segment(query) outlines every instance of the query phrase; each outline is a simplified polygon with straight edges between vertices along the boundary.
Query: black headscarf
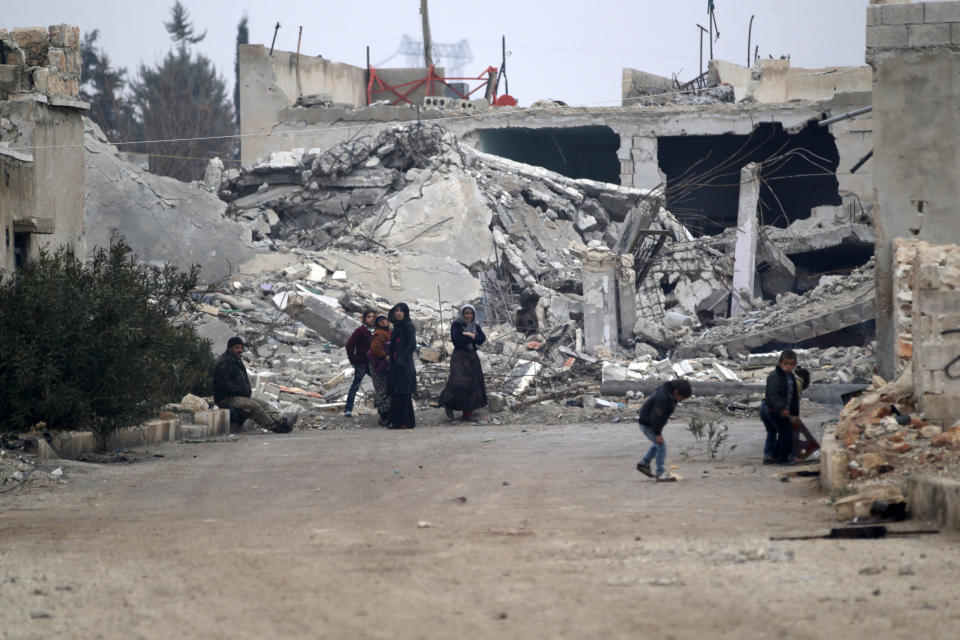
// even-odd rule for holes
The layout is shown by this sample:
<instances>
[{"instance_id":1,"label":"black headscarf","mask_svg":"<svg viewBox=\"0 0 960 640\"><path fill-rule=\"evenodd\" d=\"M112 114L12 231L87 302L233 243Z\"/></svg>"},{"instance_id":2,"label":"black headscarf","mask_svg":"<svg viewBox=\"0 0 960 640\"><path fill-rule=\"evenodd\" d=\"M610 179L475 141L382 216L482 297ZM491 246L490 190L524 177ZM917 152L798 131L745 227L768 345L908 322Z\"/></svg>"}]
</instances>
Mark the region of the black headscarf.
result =
<instances>
[{"instance_id":1,"label":"black headscarf","mask_svg":"<svg viewBox=\"0 0 960 640\"><path fill-rule=\"evenodd\" d=\"M408 304L400 302L402 303L398 303L389 311L388 318L394 325L397 325L398 323L395 316L395 311L400 310L404 312L404 320L398 322L410 322L410 314Z\"/></svg>"}]
</instances>

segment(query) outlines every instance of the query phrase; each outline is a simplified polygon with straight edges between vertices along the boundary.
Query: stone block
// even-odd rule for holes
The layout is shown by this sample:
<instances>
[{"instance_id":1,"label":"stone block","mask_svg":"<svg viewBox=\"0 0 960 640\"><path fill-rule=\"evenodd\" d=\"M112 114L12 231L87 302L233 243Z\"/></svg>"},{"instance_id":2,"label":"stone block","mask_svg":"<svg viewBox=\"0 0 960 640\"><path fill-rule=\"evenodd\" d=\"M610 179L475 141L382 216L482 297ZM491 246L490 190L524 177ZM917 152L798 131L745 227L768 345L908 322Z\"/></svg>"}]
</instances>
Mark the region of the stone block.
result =
<instances>
[{"instance_id":1,"label":"stone block","mask_svg":"<svg viewBox=\"0 0 960 640\"><path fill-rule=\"evenodd\" d=\"M866 38L866 44L867 48L874 48L878 49L906 47L908 42L908 34L906 25L879 25L867 27Z\"/></svg>"},{"instance_id":2,"label":"stone block","mask_svg":"<svg viewBox=\"0 0 960 640\"><path fill-rule=\"evenodd\" d=\"M924 21L927 23L947 23L960 22L960 2L941 2L929 2L925 3Z\"/></svg>"},{"instance_id":3,"label":"stone block","mask_svg":"<svg viewBox=\"0 0 960 640\"><path fill-rule=\"evenodd\" d=\"M951 29L951 43L956 46L960 46L960 23L954 23L950 25Z\"/></svg>"},{"instance_id":4,"label":"stone block","mask_svg":"<svg viewBox=\"0 0 960 640\"><path fill-rule=\"evenodd\" d=\"M906 492L911 512L914 518L925 520L936 520L953 529L960 529L960 483L949 479L930 476L911 475L906 478Z\"/></svg>"},{"instance_id":5,"label":"stone block","mask_svg":"<svg viewBox=\"0 0 960 640\"><path fill-rule=\"evenodd\" d=\"M498 393L488 393L488 408L490 412L497 413L502 412L506 407L506 403L504 397Z\"/></svg>"},{"instance_id":6,"label":"stone block","mask_svg":"<svg viewBox=\"0 0 960 640\"><path fill-rule=\"evenodd\" d=\"M908 46L913 47L922 47L948 45L951 43L951 25L946 23L940 24L924 24L908 25Z\"/></svg>"},{"instance_id":7,"label":"stone block","mask_svg":"<svg viewBox=\"0 0 960 640\"><path fill-rule=\"evenodd\" d=\"M876 5L867 6L866 22L867 26L870 26L882 24L882 6Z\"/></svg>"},{"instance_id":8,"label":"stone block","mask_svg":"<svg viewBox=\"0 0 960 640\"><path fill-rule=\"evenodd\" d=\"M917 24L923 23L925 19L924 3L910 4L888 5L882 6L882 21L884 25L894 25Z\"/></svg>"}]
</instances>

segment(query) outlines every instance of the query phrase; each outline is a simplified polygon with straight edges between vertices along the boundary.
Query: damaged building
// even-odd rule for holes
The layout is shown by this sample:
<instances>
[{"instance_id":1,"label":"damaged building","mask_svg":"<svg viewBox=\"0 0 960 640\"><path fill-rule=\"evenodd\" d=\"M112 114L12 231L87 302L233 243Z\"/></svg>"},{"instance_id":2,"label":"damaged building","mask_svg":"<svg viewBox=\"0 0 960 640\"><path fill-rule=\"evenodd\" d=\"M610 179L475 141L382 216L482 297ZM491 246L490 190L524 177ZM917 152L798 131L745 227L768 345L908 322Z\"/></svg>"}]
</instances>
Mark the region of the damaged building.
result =
<instances>
[{"instance_id":1,"label":"damaged building","mask_svg":"<svg viewBox=\"0 0 960 640\"><path fill-rule=\"evenodd\" d=\"M0 235L0 269L10 271L36 255L43 246L56 247L66 244L79 254L84 252L84 182L83 115L90 106L78 98L81 68L79 30L77 26L55 25L50 27L22 28L0 31Z\"/></svg>"},{"instance_id":2,"label":"damaged building","mask_svg":"<svg viewBox=\"0 0 960 640\"><path fill-rule=\"evenodd\" d=\"M816 288L822 275L843 275L865 267L873 256L873 188L869 161L851 170L872 148L870 68L791 69L789 60L758 60L753 69L712 60L702 88L681 87L674 81L625 68L622 106L585 109L544 101L529 109L491 105L486 100L432 100L424 95L374 94L368 91L369 70L311 57L268 51L260 45L240 45L241 126L244 136L241 155L246 164L292 152L299 158L358 144L351 141L375 138L384 128L414 122L428 128L438 124L468 147L518 167L539 167L573 180L619 186L633 194L628 197L614 191L559 205L529 189L521 192L526 202L552 220L570 220L579 242L597 242L620 254L631 253L637 289L636 317L659 323L668 310L708 324L775 300L782 294L801 295ZM343 217L373 206L395 186L396 175L384 174L384 165L371 165L341 184L317 182L315 187L326 195L270 207L269 232L260 224L260 238L310 230L314 248L322 247L324 234L342 244ZM756 248L745 269L758 272L745 296L734 276L736 230L743 215L741 169L754 164ZM822 323L800 342L820 336L823 329L838 335L818 341L820 346L866 344L874 332L872 309L852 302L839 315L848 320ZM239 204L276 202L278 196L298 197L292 180L261 169L230 184L227 199L239 197ZM656 226L629 217L641 193L655 216L662 207L676 224L668 243L659 239ZM533 284L549 286L554 270L528 269L507 282L516 290ZM604 344L611 348L632 344L634 332L626 315ZM514 249L547 236L514 233L509 240ZM377 74L395 73L398 82L415 77L414 70L377 70ZM778 337L751 348L799 341L783 339L797 332L781 331ZM449 202L471 208L475 199L469 193ZM565 247L570 237L562 234L549 242ZM469 223L483 225L487 217L467 215ZM364 191L342 192L342 186L363 186ZM321 100L304 100L303 95L326 96ZM464 265L478 272L479 262ZM616 309L636 306L627 300ZM443 84L430 94L443 94Z\"/></svg>"}]
</instances>

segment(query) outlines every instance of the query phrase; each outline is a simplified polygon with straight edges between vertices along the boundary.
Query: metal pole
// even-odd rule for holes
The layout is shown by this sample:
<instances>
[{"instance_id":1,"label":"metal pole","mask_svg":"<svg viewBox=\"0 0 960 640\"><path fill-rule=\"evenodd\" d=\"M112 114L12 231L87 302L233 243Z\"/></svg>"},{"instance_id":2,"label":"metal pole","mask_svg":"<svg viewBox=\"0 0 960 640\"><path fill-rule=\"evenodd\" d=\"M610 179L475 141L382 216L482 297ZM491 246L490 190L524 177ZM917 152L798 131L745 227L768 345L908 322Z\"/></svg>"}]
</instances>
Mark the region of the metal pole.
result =
<instances>
[{"instance_id":1,"label":"metal pole","mask_svg":"<svg viewBox=\"0 0 960 640\"><path fill-rule=\"evenodd\" d=\"M366 48L366 69L367 73L366 78L366 83L369 87L370 79L370 49L369 44ZM370 95L369 90L365 92L366 94L366 105L369 106L370 102Z\"/></svg>"},{"instance_id":2,"label":"metal pole","mask_svg":"<svg viewBox=\"0 0 960 640\"><path fill-rule=\"evenodd\" d=\"M273 52L278 30L281 26L279 22L277 22L275 26L275 32L274 32L272 41L269 54L272 57Z\"/></svg>"},{"instance_id":3,"label":"metal pole","mask_svg":"<svg viewBox=\"0 0 960 640\"><path fill-rule=\"evenodd\" d=\"M710 59L712 62L713 58L713 11L712 2L708 5L708 9L709 17L708 15L709 35L709 51Z\"/></svg>"},{"instance_id":4,"label":"metal pole","mask_svg":"<svg viewBox=\"0 0 960 640\"><path fill-rule=\"evenodd\" d=\"M432 54L432 48L428 10L428 0L421 0L420 5L420 10L422 22L422 30L424 50L425 67L429 69L433 65Z\"/></svg>"},{"instance_id":5,"label":"metal pole","mask_svg":"<svg viewBox=\"0 0 960 640\"><path fill-rule=\"evenodd\" d=\"M817 122L818 126L824 127L836 122L855 117L862 114L872 111L872 106L873 105L861 108L823 120Z\"/></svg>"},{"instance_id":6,"label":"metal pole","mask_svg":"<svg viewBox=\"0 0 960 640\"><path fill-rule=\"evenodd\" d=\"M505 87L504 93L509 95L509 89L508 78L506 72L506 54L505 39L505 35L502 35L502 58L501 75L503 76Z\"/></svg>"},{"instance_id":7,"label":"metal pole","mask_svg":"<svg viewBox=\"0 0 960 640\"><path fill-rule=\"evenodd\" d=\"M751 63L750 56L752 33L752 26L755 16L756 15L751 15L748 30L747 58L747 66L748 68L752 66Z\"/></svg>"},{"instance_id":8,"label":"metal pole","mask_svg":"<svg viewBox=\"0 0 960 640\"><path fill-rule=\"evenodd\" d=\"M302 34L302 24L299 28L297 49L296 56L296 77L297 83L298 99L303 97L302 90L300 70L300 53Z\"/></svg>"}]
</instances>

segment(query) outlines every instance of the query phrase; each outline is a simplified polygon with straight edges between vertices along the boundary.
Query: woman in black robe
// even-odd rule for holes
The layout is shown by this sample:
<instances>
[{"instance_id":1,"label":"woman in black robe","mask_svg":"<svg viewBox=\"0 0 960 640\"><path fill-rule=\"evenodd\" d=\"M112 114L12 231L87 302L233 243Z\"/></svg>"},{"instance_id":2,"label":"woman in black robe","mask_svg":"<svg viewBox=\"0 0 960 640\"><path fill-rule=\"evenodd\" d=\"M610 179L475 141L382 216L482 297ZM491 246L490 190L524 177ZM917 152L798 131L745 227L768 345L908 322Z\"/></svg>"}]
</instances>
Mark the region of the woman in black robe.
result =
<instances>
[{"instance_id":1,"label":"woman in black robe","mask_svg":"<svg viewBox=\"0 0 960 640\"><path fill-rule=\"evenodd\" d=\"M480 326L476 322L476 310L470 305L465 305L451 327L451 338L454 345L454 350L451 358L449 378L439 400L439 405L444 407L448 419L455 420L454 411L462 411L464 420L476 423L477 419L473 414L474 410L487 406L487 399L481 363L476 350L485 342L486 338Z\"/></svg>"},{"instance_id":2,"label":"woman in black robe","mask_svg":"<svg viewBox=\"0 0 960 640\"><path fill-rule=\"evenodd\" d=\"M390 360L388 374L388 391L391 397L389 429L411 429L415 427L415 417L411 394L416 393L417 375L413 358L416 347L416 339L415 328L409 317L409 307L404 303L399 303L391 309L388 316L394 327L390 343Z\"/></svg>"}]
</instances>

